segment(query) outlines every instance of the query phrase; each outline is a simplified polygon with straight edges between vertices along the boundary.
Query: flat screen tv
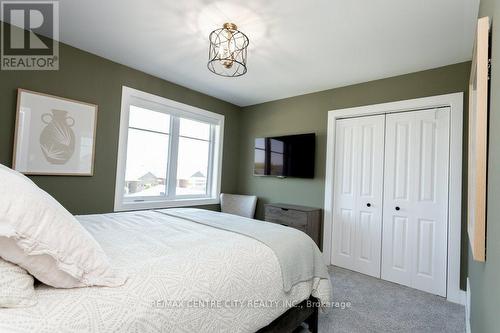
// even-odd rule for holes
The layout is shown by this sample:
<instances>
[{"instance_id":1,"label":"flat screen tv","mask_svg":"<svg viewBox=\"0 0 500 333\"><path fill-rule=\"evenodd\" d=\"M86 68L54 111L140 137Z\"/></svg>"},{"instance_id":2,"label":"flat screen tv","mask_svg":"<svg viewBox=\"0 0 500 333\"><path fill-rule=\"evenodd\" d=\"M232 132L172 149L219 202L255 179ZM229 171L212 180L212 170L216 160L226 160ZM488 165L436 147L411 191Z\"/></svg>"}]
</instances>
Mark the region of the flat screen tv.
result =
<instances>
[{"instance_id":1,"label":"flat screen tv","mask_svg":"<svg viewBox=\"0 0 500 333\"><path fill-rule=\"evenodd\" d=\"M314 178L315 158L315 133L304 134L261 138L255 138L254 155L254 175L263 176L290 177L301 178Z\"/></svg>"}]
</instances>

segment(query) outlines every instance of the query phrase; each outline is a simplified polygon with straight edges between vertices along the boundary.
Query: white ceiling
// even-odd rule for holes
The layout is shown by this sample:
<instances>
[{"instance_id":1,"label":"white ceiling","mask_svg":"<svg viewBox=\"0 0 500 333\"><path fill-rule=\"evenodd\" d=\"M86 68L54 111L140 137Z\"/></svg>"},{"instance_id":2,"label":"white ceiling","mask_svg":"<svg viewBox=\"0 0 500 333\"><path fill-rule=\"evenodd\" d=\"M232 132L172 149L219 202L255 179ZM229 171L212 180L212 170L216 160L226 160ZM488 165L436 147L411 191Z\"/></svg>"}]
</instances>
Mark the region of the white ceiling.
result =
<instances>
[{"instance_id":1,"label":"white ceiling","mask_svg":"<svg viewBox=\"0 0 500 333\"><path fill-rule=\"evenodd\" d=\"M167 80L242 106L398 75L470 60L479 0L256 0L211 1L207 0L83 0L60 0L61 41L68 44ZM250 39L247 74L238 78L217 77L206 68L208 53L208 33L227 21L234 22Z\"/></svg>"}]
</instances>

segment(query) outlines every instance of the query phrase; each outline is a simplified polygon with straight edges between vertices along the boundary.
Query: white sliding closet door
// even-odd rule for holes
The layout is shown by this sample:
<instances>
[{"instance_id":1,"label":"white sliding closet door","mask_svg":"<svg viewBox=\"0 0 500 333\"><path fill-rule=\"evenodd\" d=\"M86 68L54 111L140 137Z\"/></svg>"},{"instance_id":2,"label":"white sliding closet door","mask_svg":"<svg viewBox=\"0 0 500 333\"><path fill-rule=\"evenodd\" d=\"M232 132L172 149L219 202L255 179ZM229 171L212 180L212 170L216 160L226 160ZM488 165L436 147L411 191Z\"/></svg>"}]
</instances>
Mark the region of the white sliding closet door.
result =
<instances>
[{"instance_id":1,"label":"white sliding closet door","mask_svg":"<svg viewBox=\"0 0 500 333\"><path fill-rule=\"evenodd\" d=\"M371 116L338 120L336 124L336 135L334 175L334 212L332 258L333 264L380 278L380 266L382 215L384 132L385 115Z\"/></svg>"},{"instance_id":2,"label":"white sliding closet door","mask_svg":"<svg viewBox=\"0 0 500 333\"><path fill-rule=\"evenodd\" d=\"M447 259L449 140L449 108L437 108L437 109L387 114L386 119L386 133L383 228L382 247L382 267L381 278L446 297Z\"/></svg>"}]
</instances>

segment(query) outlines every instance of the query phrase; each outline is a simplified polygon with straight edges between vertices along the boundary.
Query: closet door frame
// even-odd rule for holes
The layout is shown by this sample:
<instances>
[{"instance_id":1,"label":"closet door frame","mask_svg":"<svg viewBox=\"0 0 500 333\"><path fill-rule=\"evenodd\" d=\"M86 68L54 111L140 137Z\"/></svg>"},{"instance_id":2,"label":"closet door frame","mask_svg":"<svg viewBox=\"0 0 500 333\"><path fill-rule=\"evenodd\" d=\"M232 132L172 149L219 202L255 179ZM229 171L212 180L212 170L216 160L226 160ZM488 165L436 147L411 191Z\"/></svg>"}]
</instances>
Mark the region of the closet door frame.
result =
<instances>
[{"instance_id":1,"label":"closet door frame","mask_svg":"<svg viewBox=\"0 0 500 333\"><path fill-rule=\"evenodd\" d=\"M323 241L323 256L326 264L332 265L333 214L334 174L336 123L337 119L420 110L444 107L450 107L450 136L449 181L448 191L449 195L448 210L448 246L447 269L447 300L454 303L465 304L465 292L460 287L461 242L462 172L463 118L463 92L449 94L378 104L328 111L328 118L327 147L324 213Z\"/></svg>"}]
</instances>

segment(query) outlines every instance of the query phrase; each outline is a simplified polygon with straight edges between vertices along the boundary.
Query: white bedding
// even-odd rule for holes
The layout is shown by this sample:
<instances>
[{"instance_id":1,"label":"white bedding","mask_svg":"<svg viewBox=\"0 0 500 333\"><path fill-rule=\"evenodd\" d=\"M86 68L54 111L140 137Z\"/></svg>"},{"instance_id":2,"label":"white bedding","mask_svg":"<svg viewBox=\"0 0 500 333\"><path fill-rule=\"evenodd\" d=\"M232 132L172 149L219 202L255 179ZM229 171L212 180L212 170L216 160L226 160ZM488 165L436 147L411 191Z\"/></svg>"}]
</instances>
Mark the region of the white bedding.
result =
<instances>
[{"instance_id":1,"label":"white bedding","mask_svg":"<svg viewBox=\"0 0 500 333\"><path fill-rule=\"evenodd\" d=\"M125 271L130 276L124 286L115 288L99 287L68 289L56 289L42 285L36 288L38 303L35 307L20 309L0 309L0 332L253 332L265 326L286 311L292 302L298 303L308 298L312 289L312 281L302 282L293 287L290 293L284 293L279 263L272 250L260 242L245 236L149 211L97 215L79 216L78 220L93 235L109 257L114 267ZM321 280L317 288L319 297L325 302L330 300L331 288L329 280Z\"/></svg>"}]
</instances>

